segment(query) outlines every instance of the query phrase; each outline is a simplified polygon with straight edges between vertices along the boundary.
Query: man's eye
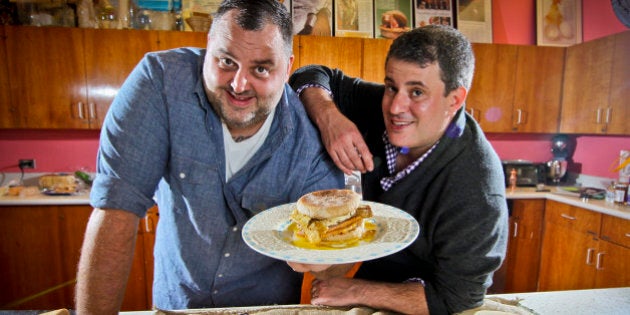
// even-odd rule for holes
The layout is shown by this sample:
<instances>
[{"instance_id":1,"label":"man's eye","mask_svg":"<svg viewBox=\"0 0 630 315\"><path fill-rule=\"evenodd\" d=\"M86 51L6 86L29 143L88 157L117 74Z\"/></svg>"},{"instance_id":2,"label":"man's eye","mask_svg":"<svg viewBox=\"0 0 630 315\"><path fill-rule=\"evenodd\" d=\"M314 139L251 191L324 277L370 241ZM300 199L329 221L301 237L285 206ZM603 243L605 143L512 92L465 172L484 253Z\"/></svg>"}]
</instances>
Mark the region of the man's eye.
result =
<instances>
[{"instance_id":1,"label":"man's eye","mask_svg":"<svg viewBox=\"0 0 630 315\"><path fill-rule=\"evenodd\" d=\"M233 66L234 62L230 59L228 58L221 58L220 57L219 62L221 66L229 67Z\"/></svg>"},{"instance_id":2,"label":"man's eye","mask_svg":"<svg viewBox=\"0 0 630 315\"><path fill-rule=\"evenodd\" d=\"M261 75L267 75L269 73L269 69L261 66L257 67L255 69L256 74Z\"/></svg>"},{"instance_id":3,"label":"man's eye","mask_svg":"<svg viewBox=\"0 0 630 315\"><path fill-rule=\"evenodd\" d=\"M412 90L411 93L410 93L412 97L417 97L422 95L424 93L420 90Z\"/></svg>"}]
</instances>

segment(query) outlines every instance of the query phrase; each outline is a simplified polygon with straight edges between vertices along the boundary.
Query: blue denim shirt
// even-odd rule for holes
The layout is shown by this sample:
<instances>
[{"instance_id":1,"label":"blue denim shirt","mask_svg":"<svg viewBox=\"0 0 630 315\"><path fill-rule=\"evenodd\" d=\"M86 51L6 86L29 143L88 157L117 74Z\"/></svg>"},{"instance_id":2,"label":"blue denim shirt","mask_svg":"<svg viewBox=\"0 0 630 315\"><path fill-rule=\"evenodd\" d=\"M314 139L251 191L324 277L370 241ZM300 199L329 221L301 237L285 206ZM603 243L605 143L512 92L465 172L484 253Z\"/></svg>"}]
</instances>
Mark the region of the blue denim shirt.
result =
<instances>
[{"instance_id":1,"label":"blue denim shirt","mask_svg":"<svg viewBox=\"0 0 630 315\"><path fill-rule=\"evenodd\" d=\"M142 217L156 200L159 210L160 218L156 234L153 304L160 309L173 309L299 303L301 274L293 272L285 262L266 257L248 248L241 237L241 228L250 217L273 206L295 201L303 194L320 189L343 187L343 175L327 156L320 142L318 134L293 91L286 84L283 96L277 107L270 132L264 144L245 166L226 183L224 149L220 119L212 109L205 95L201 75L205 49L181 48L174 50L147 54L130 75L119 91L107 115L101 133L96 176L91 193L91 205L104 209L123 209Z\"/></svg>"}]
</instances>

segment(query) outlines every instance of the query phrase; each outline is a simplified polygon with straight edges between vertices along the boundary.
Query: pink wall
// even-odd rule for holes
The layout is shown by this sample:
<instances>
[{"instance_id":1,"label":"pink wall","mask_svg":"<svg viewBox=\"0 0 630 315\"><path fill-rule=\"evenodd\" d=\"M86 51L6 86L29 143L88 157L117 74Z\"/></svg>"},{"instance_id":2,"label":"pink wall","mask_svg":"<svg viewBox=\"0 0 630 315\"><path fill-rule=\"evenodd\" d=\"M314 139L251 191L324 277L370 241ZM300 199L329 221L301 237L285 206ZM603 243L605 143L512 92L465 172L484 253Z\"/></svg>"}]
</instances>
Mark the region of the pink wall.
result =
<instances>
[{"instance_id":1,"label":"pink wall","mask_svg":"<svg viewBox=\"0 0 630 315\"><path fill-rule=\"evenodd\" d=\"M18 172L17 161L21 158L36 158L36 169L26 172L50 172L71 171L81 168L86 168L90 171L94 170L99 135L97 131L74 131L0 130L0 172ZM536 43L536 0L493 0L493 38L495 43L531 45ZM630 149L630 137L592 136L583 136L575 135L576 147L573 158L575 162L574 171L594 176L614 178L615 174L609 171L611 163L617 158L621 149ZM524 159L540 162L546 161L551 158L550 147L550 139L554 135L489 134L488 137L502 159ZM614 14L609 0L583 0L583 37L585 41L628 30L625 26L620 23Z\"/></svg>"}]
</instances>

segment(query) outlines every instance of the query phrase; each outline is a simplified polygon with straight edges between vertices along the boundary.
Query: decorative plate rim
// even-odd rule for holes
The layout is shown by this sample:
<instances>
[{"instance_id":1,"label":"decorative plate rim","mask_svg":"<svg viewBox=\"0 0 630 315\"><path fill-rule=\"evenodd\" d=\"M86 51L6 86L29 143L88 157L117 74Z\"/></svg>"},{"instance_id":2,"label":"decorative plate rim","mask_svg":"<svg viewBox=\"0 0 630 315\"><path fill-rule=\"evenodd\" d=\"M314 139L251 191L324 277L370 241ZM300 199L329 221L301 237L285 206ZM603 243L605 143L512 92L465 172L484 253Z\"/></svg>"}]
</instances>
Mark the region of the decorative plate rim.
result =
<instances>
[{"instance_id":1,"label":"decorative plate rim","mask_svg":"<svg viewBox=\"0 0 630 315\"><path fill-rule=\"evenodd\" d=\"M255 251L266 256L281 260L310 264L336 264L351 263L375 259L390 255L402 250L412 243L418 237L420 230L418 222L408 213L400 209L380 203L368 201L361 202L370 206L374 215L373 220L377 227L377 232L373 240L366 242L362 242L357 246L339 249L308 249L295 246L290 241L290 232L286 231L290 221L289 216L296 203L290 203L277 206L261 212L248 220L242 230L242 238L249 247Z\"/></svg>"}]
</instances>

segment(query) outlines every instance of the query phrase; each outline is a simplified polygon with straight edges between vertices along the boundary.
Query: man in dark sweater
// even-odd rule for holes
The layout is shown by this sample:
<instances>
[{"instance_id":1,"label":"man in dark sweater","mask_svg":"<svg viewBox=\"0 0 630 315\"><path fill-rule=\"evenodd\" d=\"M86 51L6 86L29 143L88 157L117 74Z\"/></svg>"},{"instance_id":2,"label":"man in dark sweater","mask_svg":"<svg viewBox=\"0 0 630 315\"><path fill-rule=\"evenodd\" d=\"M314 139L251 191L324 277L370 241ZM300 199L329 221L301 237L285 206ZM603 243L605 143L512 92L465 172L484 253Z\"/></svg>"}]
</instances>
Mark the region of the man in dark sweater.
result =
<instances>
[{"instance_id":1,"label":"man in dark sweater","mask_svg":"<svg viewBox=\"0 0 630 315\"><path fill-rule=\"evenodd\" d=\"M487 289L492 284L492 275L504 260L508 233L508 217L503 173L499 158L472 117L466 113L464 103L471 85L474 69L474 56L469 41L455 29L442 26L427 26L407 32L394 41L387 56L385 84L375 84L346 76L339 70L318 66L309 66L299 69L290 80L292 87L297 90L311 118L318 126L328 151L337 165L346 173L356 169L363 172L363 194L365 199L395 206L413 215L421 226L420 236L405 250L387 257L364 262L353 279L341 277L352 265L307 265L288 262L294 270L302 272L310 271L317 277L312 286L312 303L327 305L361 305L411 314L442 314L459 312L481 305Z\"/></svg>"}]
</instances>

